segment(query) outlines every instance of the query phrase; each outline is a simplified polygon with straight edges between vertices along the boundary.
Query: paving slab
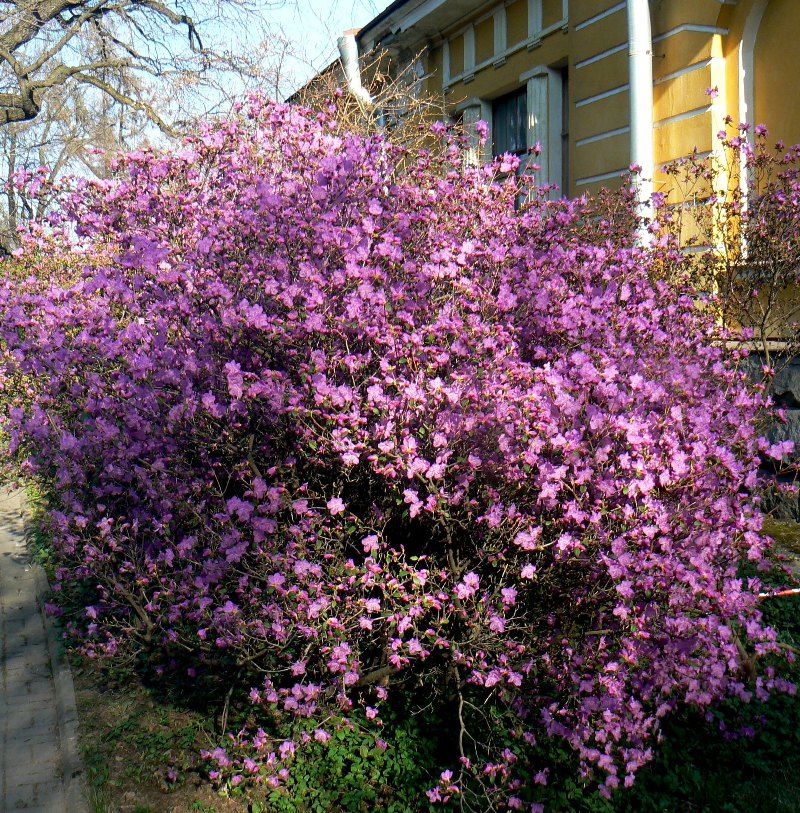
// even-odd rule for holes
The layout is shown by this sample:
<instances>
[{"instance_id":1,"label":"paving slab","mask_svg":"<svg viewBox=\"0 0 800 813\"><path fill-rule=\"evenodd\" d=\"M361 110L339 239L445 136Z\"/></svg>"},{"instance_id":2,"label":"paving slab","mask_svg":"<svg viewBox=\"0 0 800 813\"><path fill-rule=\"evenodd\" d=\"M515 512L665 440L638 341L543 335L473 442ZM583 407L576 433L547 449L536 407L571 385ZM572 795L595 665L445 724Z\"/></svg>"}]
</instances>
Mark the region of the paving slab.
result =
<instances>
[{"instance_id":1,"label":"paving slab","mask_svg":"<svg viewBox=\"0 0 800 813\"><path fill-rule=\"evenodd\" d=\"M44 600L47 584L44 572L29 556L26 543L23 496L19 491L0 490L0 811L41 811L45 813L84 813L88 810L84 795L77 746L77 719L71 674L52 621L44 615Z\"/></svg>"}]
</instances>

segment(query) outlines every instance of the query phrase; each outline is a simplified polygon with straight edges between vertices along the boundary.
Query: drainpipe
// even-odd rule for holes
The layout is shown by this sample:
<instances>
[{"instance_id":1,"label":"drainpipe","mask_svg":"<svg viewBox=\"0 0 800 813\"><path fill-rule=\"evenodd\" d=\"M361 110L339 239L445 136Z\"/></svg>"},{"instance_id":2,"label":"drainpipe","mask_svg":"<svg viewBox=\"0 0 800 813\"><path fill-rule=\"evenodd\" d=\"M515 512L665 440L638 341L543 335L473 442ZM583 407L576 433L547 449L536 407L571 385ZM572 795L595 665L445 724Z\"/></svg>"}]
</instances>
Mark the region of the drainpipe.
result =
<instances>
[{"instance_id":1,"label":"drainpipe","mask_svg":"<svg viewBox=\"0 0 800 813\"><path fill-rule=\"evenodd\" d=\"M653 180L655 169L653 142L653 95L652 40L649 0L627 0L629 52L630 115L631 123L631 163L641 168L638 184L639 214L647 219L652 213ZM646 245L649 241L649 234L645 228L639 231L640 244Z\"/></svg>"},{"instance_id":2,"label":"drainpipe","mask_svg":"<svg viewBox=\"0 0 800 813\"><path fill-rule=\"evenodd\" d=\"M358 47L356 36L358 29L354 29L345 32L338 40L338 47L347 85L352 94L365 104L372 105L372 99L368 91L362 84L359 60Z\"/></svg>"}]
</instances>

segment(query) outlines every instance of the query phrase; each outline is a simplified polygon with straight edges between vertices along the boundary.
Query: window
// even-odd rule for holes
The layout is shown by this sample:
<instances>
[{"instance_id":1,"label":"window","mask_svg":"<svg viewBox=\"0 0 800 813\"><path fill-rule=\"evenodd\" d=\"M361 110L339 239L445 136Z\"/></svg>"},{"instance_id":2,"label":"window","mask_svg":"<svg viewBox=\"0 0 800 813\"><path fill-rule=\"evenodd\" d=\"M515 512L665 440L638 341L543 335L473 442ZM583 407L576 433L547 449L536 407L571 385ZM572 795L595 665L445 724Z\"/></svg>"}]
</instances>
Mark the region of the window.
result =
<instances>
[{"instance_id":1,"label":"window","mask_svg":"<svg viewBox=\"0 0 800 813\"><path fill-rule=\"evenodd\" d=\"M559 71L560 75L561 91L561 178L559 183L562 195L568 196L570 183L569 162L570 118L569 95L569 83L568 68L564 67Z\"/></svg>"},{"instance_id":2,"label":"window","mask_svg":"<svg viewBox=\"0 0 800 813\"><path fill-rule=\"evenodd\" d=\"M509 153L520 155L526 152L528 147L527 140L528 123L527 104L527 88L522 88L498 99L493 103L492 114L493 144L493 155L499 155Z\"/></svg>"}]
</instances>

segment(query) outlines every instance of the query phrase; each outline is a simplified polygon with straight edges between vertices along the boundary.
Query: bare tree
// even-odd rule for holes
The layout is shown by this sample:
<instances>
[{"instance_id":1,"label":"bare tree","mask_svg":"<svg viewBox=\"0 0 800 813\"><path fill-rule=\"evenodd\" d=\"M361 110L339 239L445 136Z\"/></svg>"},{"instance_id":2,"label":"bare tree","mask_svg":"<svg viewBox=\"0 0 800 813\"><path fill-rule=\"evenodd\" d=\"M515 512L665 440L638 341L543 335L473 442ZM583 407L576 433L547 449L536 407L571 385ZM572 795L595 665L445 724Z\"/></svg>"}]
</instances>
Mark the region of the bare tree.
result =
<instances>
[{"instance_id":1,"label":"bare tree","mask_svg":"<svg viewBox=\"0 0 800 813\"><path fill-rule=\"evenodd\" d=\"M65 173L104 177L116 152L164 141L194 127L200 118L230 109L231 100L254 88L279 99L292 81L287 65L293 43L250 0L220 0L225 5L196 8L192 14L149 2L73 2L48 21L39 18L56 8L36 2L5 4L0 0L4 26L0 26L0 227L0 255L16 248L19 227L29 221L41 221L50 208L52 183ZM44 182L32 193L14 180L35 175ZM25 25L26 15L39 21L34 39L21 42L30 31ZM283 0L267 0L266 6L274 10ZM207 29L210 35L201 41L199 30Z\"/></svg>"},{"instance_id":2,"label":"bare tree","mask_svg":"<svg viewBox=\"0 0 800 813\"><path fill-rule=\"evenodd\" d=\"M210 48L204 39L206 30L211 34L231 21L230 12L242 14L282 5L285 0L264 0L259 8L247 0L212 0L184 3L177 0L0 0L0 126L33 120L40 115L49 92L72 83L92 88L116 102L139 112L165 132L174 132L174 124L144 99L130 92L122 78L134 74L161 80L183 78L192 81L229 69L245 73L253 67L252 61L228 50Z\"/></svg>"},{"instance_id":3,"label":"bare tree","mask_svg":"<svg viewBox=\"0 0 800 813\"><path fill-rule=\"evenodd\" d=\"M148 120L142 113L117 104L108 97L96 94L89 98L80 86L66 85L50 90L45 98L39 115L33 120L0 127L0 177L5 181L0 202L0 250L7 253L16 248L18 228L26 222L43 220L52 199L52 184L64 173L102 177L108 175L111 157L120 149L141 141ZM142 90L122 84L122 91L142 96ZM32 189L24 184L24 179L37 178L40 182Z\"/></svg>"},{"instance_id":4,"label":"bare tree","mask_svg":"<svg viewBox=\"0 0 800 813\"><path fill-rule=\"evenodd\" d=\"M316 110L331 111L331 100L336 100L334 119L341 131L366 135L377 134L414 152L419 149L442 149L445 145L443 141L431 137L431 125L435 122L450 121L443 95L429 92L425 89L426 76L421 53L400 63L385 51L376 51L362 60L361 70L364 81L365 97L358 96L348 90L341 62L337 59L292 95L291 101ZM452 130L460 132L460 127L452 121Z\"/></svg>"}]
</instances>

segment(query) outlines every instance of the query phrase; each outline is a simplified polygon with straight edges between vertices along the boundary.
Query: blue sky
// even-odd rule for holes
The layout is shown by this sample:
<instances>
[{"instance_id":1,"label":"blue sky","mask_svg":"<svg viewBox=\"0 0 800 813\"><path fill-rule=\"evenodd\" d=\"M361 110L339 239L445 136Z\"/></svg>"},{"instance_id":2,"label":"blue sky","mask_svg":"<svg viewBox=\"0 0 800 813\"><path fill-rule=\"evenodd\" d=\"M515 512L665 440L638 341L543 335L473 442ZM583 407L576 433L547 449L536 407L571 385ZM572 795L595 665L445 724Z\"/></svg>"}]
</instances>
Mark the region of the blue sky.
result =
<instances>
[{"instance_id":1,"label":"blue sky","mask_svg":"<svg viewBox=\"0 0 800 813\"><path fill-rule=\"evenodd\" d=\"M292 69L300 85L316 72L331 62L336 55L336 39L342 31L362 26L389 5L389 0L290 0L283 8L267 11L269 21L282 29L297 50L297 57L293 62Z\"/></svg>"}]
</instances>

